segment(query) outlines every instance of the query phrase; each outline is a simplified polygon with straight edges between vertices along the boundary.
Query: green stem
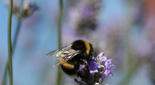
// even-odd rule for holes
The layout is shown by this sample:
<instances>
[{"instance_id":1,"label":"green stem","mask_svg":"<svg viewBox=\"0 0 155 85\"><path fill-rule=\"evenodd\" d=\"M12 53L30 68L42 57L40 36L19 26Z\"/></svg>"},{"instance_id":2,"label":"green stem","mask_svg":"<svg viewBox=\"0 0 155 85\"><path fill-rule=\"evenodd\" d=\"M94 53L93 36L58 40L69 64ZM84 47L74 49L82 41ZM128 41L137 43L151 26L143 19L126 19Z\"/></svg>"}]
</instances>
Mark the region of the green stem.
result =
<instances>
[{"instance_id":1,"label":"green stem","mask_svg":"<svg viewBox=\"0 0 155 85\"><path fill-rule=\"evenodd\" d=\"M12 52L12 56L13 56L16 48L16 44L18 39L18 37L20 30L21 24L21 20L18 20L16 33L15 34L15 39L14 37L12 48L13 48ZM7 74L8 72L8 67L9 61L7 61L7 66L6 64L3 77L2 84L2 85L6 85Z\"/></svg>"},{"instance_id":2,"label":"green stem","mask_svg":"<svg viewBox=\"0 0 155 85\"><path fill-rule=\"evenodd\" d=\"M6 85L7 76L8 70L8 60L7 62L7 66L6 64L5 68L2 81L2 85Z\"/></svg>"},{"instance_id":3,"label":"green stem","mask_svg":"<svg viewBox=\"0 0 155 85\"><path fill-rule=\"evenodd\" d=\"M10 0L9 13L8 26L8 61L9 75L10 85L13 85L13 72L12 59L12 48L11 37L11 33L12 19L12 12L13 4L13 0Z\"/></svg>"},{"instance_id":4,"label":"green stem","mask_svg":"<svg viewBox=\"0 0 155 85\"><path fill-rule=\"evenodd\" d=\"M19 32L20 32L20 28L22 23L22 19L18 19L16 30L16 31L13 42L12 49L13 49L12 52L12 56L13 56L15 51L18 38ZM8 68L9 64L9 61L7 61L7 66L6 64L3 77L2 84L2 85L6 85L7 75L9 67ZM22 12L23 0L21 0L20 10L20 14L19 14L20 16Z\"/></svg>"},{"instance_id":5,"label":"green stem","mask_svg":"<svg viewBox=\"0 0 155 85\"><path fill-rule=\"evenodd\" d=\"M63 0L60 0L59 5L60 5L59 9L59 13L58 26L58 47L60 50L61 46L61 34L62 22L63 9Z\"/></svg>"},{"instance_id":6,"label":"green stem","mask_svg":"<svg viewBox=\"0 0 155 85\"><path fill-rule=\"evenodd\" d=\"M61 41L62 43L61 38L61 34L62 22L63 8L63 0L59 0L59 13L58 26L58 49L62 48L61 47ZM61 80L63 79L61 79L62 75L62 73L59 66L58 69L56 81L56 85L60 85L61 84Z\"/></svg>"},{"instance_id":7,"label":"green stem","mask_svg":"<svg viewBox=\"0 0 155 85\"><path fill-rule=\"evenodd\" d=\"M139 66L143 66L141 65L145 63L146 62L139 60L137 64L136 62L135 65L130 66L128 69L128 71L126 75L125 74L125 78L121 79L123 80L117 85L129 85L129 84L131 80L134 75L135 73L136 75L137 70L141 67ZM129 59L129 61L130 61L130 60Z\"/></svg>"},{"instance_id":8,"label":"green stem","mask_svg":"<svg viewBox=\"0 0 155 85\"><path fill-rule=\"evenodd\" d=\"M137 69L136 70L135 66L130 66L132 67L129 67L127 74L126 73L125 78L122 78L124 79L120 82L121 83L117 85L129 85L129 81L130 82L132 77L134 73Z\"/></svg>"},{"instance_id":9,"label":"green stem","mask_svg":"<svg viewBox=\"0 0 155 85\"><path fill-rule=\"evenodd\" d=\"M16 47L16 45L18 41L18 37L20 32L20 28L22 23L22 18L20 18L16 17L18 18L16 30L14 37L13 44L12 48L13 46L13 54L14 54ZM24 3L23 4L24 0L21 0L20 7L19 15L22 16L23 5Z\"/></svg>"},{"instance_id":10,"label":"green stem","mask_svg":"<svg viewBox=\"0 0 155 85\"><path fill-rule=\"evenodd\" d=\"M127 34L126 41L125 40L126 45L126 49L125 49L128 56L127 67L127 71L125 77L120 81L118 85L129 85L130 82L135 73L136 73L138 69L141 65L142 63L140 59L137 63L131 47L130 46L129 41L129 37L131 33L131 30L129 30Z\"/></svg>"},{"instance_id":11,"label":"green stem","mask_svg":"<svg viewBox=\"0 0 155 85\"><path fill-rule=\"evenodd\" d=\"M16 45L18 41L18 36L20 31L21 23L22 25L22 20L20 18L17 23L17 27L15 35L13 42L13 47L12 45L13 49L13 55L15 53Z\"/></svg>"}]
</instances>

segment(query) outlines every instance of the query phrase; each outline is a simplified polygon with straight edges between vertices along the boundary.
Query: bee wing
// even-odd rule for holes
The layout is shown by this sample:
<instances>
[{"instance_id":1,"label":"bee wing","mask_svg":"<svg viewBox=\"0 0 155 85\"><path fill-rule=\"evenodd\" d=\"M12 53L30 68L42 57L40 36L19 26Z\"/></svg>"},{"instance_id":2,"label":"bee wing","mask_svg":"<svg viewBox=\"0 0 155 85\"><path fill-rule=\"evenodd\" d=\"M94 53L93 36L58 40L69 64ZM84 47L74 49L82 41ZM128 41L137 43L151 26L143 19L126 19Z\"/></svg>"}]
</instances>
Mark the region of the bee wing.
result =
<instances>
[{"instance_id":1,"label":"bee wing","mask_svg":"<svg viewBox=\"0 0 155 85\"><path fill-rule=\"evenodd\" d=\"M65 61L67 61L71 59L76 55L79 54L80 51L71 49L70 49L66 51L64 51L62 55Z\"/></svg>"},{"instance_id":2,"label":"bee wing","mask_svg":"<svg viewBox=\"0 0 155 85\"><path fill-rule=\"evenodd\" d=\"M51 56L57 54L57 52L60 50L54 50L46 54L46 56Z\"/></svg>"},{"instance_id":3,"label":"bee wing","mask_svg":"<svg viewBox=\"0 0 155 85\"><path fill-rule=\"evenodd\" d=\"M63 51L58 51L61 53L57 53L56 56L57 56L56 60L56 64L53 66L57 66L60 65L60 57L63 58L64 62L66 62L71 59L76 55L79 54L79 51L73 50L74 49L71 49ZM62 62L61 63L62 65Z\"/></svg>"},{"instance_id":4,"label":"bee wing","mask_svg":"<svg viewBox=\"0 0 155 85\"><path fill-rule=\"evenodd\" d=\"M71 59L76 55L79 54L80 51L76 50L75 50L71 48L72 44L69 45L64 47L60 49L52 51L46 54L48 56L56 55L57 59L56 57L56 65L55 66L59 65L60 64L60 60L59 60L61 56L63 58L65 62L66 62Z\"/></svg>"},{"instance_id":5,"label":"bee wing","mask_svg":"<svg viewBox=\"0 0 155 85\"><path fill-rule=\"evenodd\" d=\"M51 56L56 54L56 56L58 56L64 51L71 49L71 44L69 45L64 47L56 50L54 50L46 54L47 56Z\"/></svg>"}]
</instances>

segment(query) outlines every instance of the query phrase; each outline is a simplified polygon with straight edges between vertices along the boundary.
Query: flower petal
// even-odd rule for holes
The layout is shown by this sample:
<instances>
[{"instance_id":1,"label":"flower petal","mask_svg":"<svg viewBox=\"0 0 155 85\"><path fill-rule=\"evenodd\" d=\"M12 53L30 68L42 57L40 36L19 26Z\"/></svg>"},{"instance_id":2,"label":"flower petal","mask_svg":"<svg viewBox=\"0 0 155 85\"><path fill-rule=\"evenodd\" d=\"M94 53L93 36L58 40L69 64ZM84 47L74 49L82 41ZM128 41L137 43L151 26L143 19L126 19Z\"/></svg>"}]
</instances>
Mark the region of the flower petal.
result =
<instances>
[{"instance_id":1,"label":"flower petal","mask_svg":"<svg viewBox=\"0 0 155 85\"><path fill-rule=\"evenodd\" d=\"M98 64L94 61L90 61L89 64L89 69L90 73L94 73L98 72Z\"/></svg>"}]
</instances>

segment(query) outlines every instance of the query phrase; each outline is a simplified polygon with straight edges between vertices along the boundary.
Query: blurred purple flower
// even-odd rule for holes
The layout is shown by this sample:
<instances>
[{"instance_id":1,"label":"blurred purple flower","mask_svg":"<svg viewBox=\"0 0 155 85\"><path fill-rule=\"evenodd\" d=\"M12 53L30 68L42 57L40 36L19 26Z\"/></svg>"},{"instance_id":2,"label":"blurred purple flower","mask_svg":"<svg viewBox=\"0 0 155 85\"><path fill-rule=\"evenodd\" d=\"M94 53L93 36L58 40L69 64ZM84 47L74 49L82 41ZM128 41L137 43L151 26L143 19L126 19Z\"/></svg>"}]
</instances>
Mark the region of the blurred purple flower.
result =
<instances>
[{"instance_id":1,"label":"blurred purple flower","mask_svg":"<svg viewBox=\"0 0 155 85\"><path fill-rule=\"evenodd\" d=\"M134 55L138 58L142 58L147 56L151 54L153 48L151 47L153 47L151 42L148 38L148 36L145 31L139 32L138 32L135 30L131 36L130 44L133 50Z\"/></svg>"},{"instance_id":2,"label":"blurred purple flower","mask_svg":"<svg viewBox=\"0 0 155 85\"><path fill-rule=\"evenodd\" d=\"M87 0L83 0L81 1L77 4L78 5L72 8L70 8L69 15L69 23L65 23L68 24L70 24L72 29L76 30L76 34L81 35L79 36L83 35L87 35L91 33L89 32L95 31L93 30L97 29L98 24L97 22L99 15L101 4L102 1L100 0L93 0L91 1Z\"/></svg>"},{"instance_id":3,"label":"blurred purple flower","mask_svg":"<svg viewBox=\"0 0 155 85\"><path fill-rule=\"evenodd\" d=\"M26 0L24 0L22 4L22 6L20 6L20 4L15 2L14 4L13 2L13 12L16 16L17 18L21 19L31 16L33 13L34 15L34 11L35 12L39 9L38 5L37 5L34 3L30 3ZM9 7L9 3L4 4L8 7Z\"/></svg>"},{"instance_id":4,"label":"blurred purple flower","mask_svg":"<svg viewBox=\"0 0 155 85\"><path fill-rule=\"evenodd\" d=\"M93 8L92 8L85 6L81 11L82 16L85 17L89 17L93 15L94 13L94 12Z\"/></svg>"},{"instance_id":5,"label":"blurred purple flower","mask_svg":"<svg viewBox=\"0 0 155 85\"><path fill-rule=\"evenodd\" d=\"M153 56L152 58L152 62L153 60L155 63L155 56Z\"/></svg>"}]
</instances>

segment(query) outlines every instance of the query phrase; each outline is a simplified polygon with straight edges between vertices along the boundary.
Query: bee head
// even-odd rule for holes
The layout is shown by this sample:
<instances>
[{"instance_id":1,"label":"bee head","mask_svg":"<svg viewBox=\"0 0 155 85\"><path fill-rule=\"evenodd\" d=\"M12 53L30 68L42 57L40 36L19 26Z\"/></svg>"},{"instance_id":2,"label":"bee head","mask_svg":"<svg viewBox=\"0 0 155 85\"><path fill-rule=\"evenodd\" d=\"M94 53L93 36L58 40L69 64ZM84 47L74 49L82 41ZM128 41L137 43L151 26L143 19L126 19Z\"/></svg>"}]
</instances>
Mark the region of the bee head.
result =
<instances>
[{"instance_id":1,"label":"bee head","mask_svg":"<svg viewBox=\"0 0 155 85\"><path fill-rule=\"evenodd\" d=\"M85 52L86 48L85 49L85 45L82 40L77 40L75 41L74 41L71 48L75 50L80 50L81 52Z\"/></svg>"}]
</instances>

